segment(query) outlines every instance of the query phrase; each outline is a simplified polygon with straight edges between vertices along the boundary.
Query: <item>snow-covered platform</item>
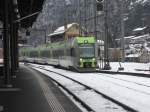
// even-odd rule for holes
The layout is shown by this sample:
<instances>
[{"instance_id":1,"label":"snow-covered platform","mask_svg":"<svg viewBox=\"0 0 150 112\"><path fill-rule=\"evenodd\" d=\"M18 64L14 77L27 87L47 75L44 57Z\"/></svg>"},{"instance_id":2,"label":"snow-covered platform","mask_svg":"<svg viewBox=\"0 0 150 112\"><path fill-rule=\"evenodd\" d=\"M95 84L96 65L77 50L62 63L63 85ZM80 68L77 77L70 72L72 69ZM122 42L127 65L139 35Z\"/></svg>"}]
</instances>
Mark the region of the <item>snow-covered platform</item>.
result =
<instances>
[{"instance_id":1,"label":"snow-covered platform","mask_svg":"<svg viewBox=\"0 0 150 112\"><path fill-rule=\"evenodd\" d=\"M7 112L81 112L69 98L64 95L64 94L51 80L40 73L30 68L29 68L22 65L21 66L19 70L16 75L16 79L14 76L12 80L13 88L6 88L0 87L0 112L2 111Z\"/></svg>"},{"instance_id":2,"label":"snow-covered platform","mask_svg":"<svg viewBox=\"0 0 150 112\"><path fill-rule=\"evenodd\" d=\"M118 72L122 72L137 73L146 74L150 74L150 63L140 63L128 62L120 63L119 65L119 62L110 62L110 65L112 69L110 71ZM125 70L118 71L118 69L120 66L121 63L121 67L125 68L123 69Z\"/></svg>"},{"instance_id":3,"label":"snow-covered platform","mask_svg":"<svg viewBox=\"0 0 150 112\"><path fill-rule=\"evenodd\" d=\"M134 74L138 76L138 75L142 75L140 76L144 75L150 77L150 63L142 63L128 62L122 62L124 63L120 62L110 62L110 65L111 69L109 70L105 70L97 69L97 72L106 73L119 74L117 73L122 74L129 75L127 74L133 75L134 75Z\"/></svg>"}]
</instances>

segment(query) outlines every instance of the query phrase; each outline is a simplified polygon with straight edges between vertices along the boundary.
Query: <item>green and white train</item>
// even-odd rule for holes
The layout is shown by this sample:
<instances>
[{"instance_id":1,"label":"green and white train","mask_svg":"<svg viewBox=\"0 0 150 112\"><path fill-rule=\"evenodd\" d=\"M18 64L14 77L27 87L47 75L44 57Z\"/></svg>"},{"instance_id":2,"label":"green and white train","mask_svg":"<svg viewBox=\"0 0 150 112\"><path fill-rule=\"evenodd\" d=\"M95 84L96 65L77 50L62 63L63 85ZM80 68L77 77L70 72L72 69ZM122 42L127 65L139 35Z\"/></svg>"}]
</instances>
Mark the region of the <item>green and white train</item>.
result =
<instances>
[{"instance_id":1,"label":"green and white train","mask_svg":"<svg viewBox=\"0 0 150 112\"><path fill-rule=\"evenodd\" d=\"M21 55L21 57L24 61L37 63L44 64L48 64L56 66L60 66L62 67L74 69L78 71L83 71L94 70L97 68L96 53L95 44L96 42L94 37L74 37L74 38L64 41L62 41L54 43L48 43L48 44L33 48L23 48L20 53Z\"/></svg>"}]
</instances>

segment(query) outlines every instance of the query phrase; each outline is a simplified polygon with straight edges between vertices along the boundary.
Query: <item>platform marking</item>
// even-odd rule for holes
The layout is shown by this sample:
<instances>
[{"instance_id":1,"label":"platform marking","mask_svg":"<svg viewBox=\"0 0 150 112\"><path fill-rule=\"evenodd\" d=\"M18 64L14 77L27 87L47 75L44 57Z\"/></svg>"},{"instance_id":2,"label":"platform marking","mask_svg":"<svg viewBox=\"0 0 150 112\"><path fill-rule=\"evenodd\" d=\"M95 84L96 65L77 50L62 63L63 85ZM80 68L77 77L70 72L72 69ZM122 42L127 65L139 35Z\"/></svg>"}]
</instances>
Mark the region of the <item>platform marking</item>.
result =
<instances>
[{"instance_id":1,"label":"platform marking","mask_svg":"<svg viewBox=\"0 0 150 112\"><path fill-rule=\"evenodd\" d=\"M4 107L0 105L0 112L3 112L4 111Z\"/></svg>"},{"instance_id":2,"label":"platform marking","mask_svg":"<svg viewBox=\"0 0 150 112\"><path fill-rule=\"evenodd\" d=\"M37 75L37 71L36 73L35 71L28 68L26 68L33 72L35 77L37 78L42 89L44 95L49 105L53 112L67 112L65 110L59 102L55 95L54 94L50 89L49 87L45 82L41 76Z\"/></svg>"}]
</instances>

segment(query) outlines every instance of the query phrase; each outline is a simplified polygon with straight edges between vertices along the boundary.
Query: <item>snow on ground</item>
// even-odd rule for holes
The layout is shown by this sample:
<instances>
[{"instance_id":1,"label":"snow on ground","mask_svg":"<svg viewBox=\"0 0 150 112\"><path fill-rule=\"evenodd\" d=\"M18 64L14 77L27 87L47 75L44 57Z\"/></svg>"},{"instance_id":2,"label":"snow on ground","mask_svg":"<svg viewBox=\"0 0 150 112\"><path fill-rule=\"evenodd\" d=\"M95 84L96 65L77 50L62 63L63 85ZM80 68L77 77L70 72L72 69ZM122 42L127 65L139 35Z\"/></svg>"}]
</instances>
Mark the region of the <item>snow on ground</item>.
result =
<instances>
[{"instance_id":1,"label":"snow on ground","mask_svg":"<svg viewBox=\"0 0 150 112\"><path fill-rule=\"evenodd\" d=\"M67 88L71 91L83 101L93 109L94 111L99 112L99 111L104 112L126 112L126 110L125 110L121 107L115 104L108 100L103 100L105 99L101 96L97 94L92 90L89 90L82 86L77 83L74 82L61 76L57 75L54 73L49 73L48 71L42 70L38 68L33 68L47 75L56 80Z\"/></svg>"},{"instance_id":2,"label":"snow on ground","mask_svg":"<svg viewBox=\"0 0 150 112\"><path fill-rule=\"evenodd\" d=\"M124 70L120 71L121 72L126 72L139 73L150 74L150 71L145 71L146 70L150 70L150 63L137 63L129 62L125 62L120 64L122 65L120 66L124 67ZM119 62L110 62L110 65L112 69L110 70L113 71L118 71L119 66L120 68ZM144 71L140 71L139 71L136 69L142 70Z\"/></svg>"},{"instance_id":3,"label":"snow on ground","mask_svg":"<svg viewBox=\"0 0 150 112\"><path fill-rule=\"evenodd\" d=\"M149 112L150 108L150 103L147 102L150 102L150 79L148 78L138 77L134 76L116 75L105 74L99 73L100 74L94 73L76 73L69 71L58 69L48 66L44 66L45 68L53 71L58 72L62 74L72 78L99 91L106 95L107 95L129 106L141 112ZM122 66L126 68L125 69L124 71L129 72L138 72L134 69L140 68L138 69L147 69L149 68L147 64L129 63L123 63ZM117 63L111 63L112 67L112 70L117 71L119 64ZM47 75L51 76L51 73L47 73ZM95 103L97 102L95 101L90 101ZM85 94L85 96L86 98L87 94ZM112 77L114 78L111 78Z\"/></svg>"}]
</instances>

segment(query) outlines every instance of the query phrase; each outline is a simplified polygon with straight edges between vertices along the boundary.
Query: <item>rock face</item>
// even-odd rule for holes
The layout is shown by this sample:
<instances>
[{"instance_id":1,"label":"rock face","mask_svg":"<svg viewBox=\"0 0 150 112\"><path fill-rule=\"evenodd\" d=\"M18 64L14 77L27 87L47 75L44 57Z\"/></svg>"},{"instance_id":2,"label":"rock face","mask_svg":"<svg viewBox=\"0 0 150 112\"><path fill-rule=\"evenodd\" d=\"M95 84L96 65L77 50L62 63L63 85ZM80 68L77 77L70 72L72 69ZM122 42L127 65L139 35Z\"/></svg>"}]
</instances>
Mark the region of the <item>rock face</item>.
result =
<instances>
[{"instance_id":1,"label":"rock face","mask_svg":"<svg viewBox=\"0 0 150 112\"><path fill-rule=\"evenodd\" d=\"M125 23L127 23L124 25L126 25L125 27L126 31L126 35L130 35L132 30L138 27L150 26L150 20L149 22L150 18L150 1L148 0L131 0L127 9L128 19Z\"/></svg>"},{"instance_id":2,"label":"rock face","mask_svg":"<svg viewBox=\"0 0 150 112\"><path fill-rule=\"evenodd\" d=\"M80 24L87 33L89 35L95 35L95 29L97 33L97 39L104 39L104 25L105 21L104 16L104 11L100 12L96 12L97 17L97 21L95 22L94 18L95 16L95 4L94 0L45 0L42 11L37 18L36 22L33 24L33 28L46 29L47 29L47 35L53 31L58 27L63 25L66 23L70 24L68 23L76 22ZM122 3L124 7L123 12L125 28L125 36L131 35L132 30L138 27L149 26L150 26L150 13L149 15L150 9L150 0L107 0L108 7L107 12L108 10L108 19L109 35L109 39L110 43L113 43L115 38L120 38L121 33L121 5ZM40 37L43 38L43 36ZM96 27L95 26L96 23Z\"/></svg>"}]
</instances>

